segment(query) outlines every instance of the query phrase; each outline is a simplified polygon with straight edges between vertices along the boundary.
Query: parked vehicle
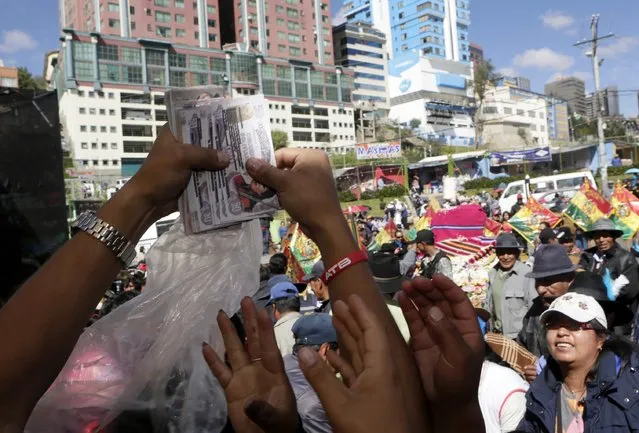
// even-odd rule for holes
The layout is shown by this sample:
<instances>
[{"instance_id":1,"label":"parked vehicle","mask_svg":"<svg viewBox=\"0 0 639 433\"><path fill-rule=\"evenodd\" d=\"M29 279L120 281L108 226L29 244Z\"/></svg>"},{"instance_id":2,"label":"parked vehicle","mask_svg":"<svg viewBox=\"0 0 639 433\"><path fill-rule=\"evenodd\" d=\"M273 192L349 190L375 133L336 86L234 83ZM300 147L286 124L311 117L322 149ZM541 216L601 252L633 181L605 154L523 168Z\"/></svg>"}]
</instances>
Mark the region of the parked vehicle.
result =
<instances>
[{"instance_id":1,"label":"parked vehicle","mask_svg":"<svg viewBox=\"0 0 639 433\"><path fill-rule=\"evenodd\" d=\"M161 235L168 231L173 224L179 217L179 212L174 212L167 216L160 219L150 226L147 230L142 236L136 246L136 251L139 251L140 247L144 245L146 252L152 246Z\"/></svg>"},{"instance_id":2,"label":"parked vehicle","mask_svg":"<svg viewBox=\"0 0 639 433\"><path fill-rule=\"evenodd\" d=\"M517 196L521 194L525 201L530 193L538 202L544 195L560 190L578 190L587 178L594 189L598 189L591 171L579 172L546 176L530 179L530 192L525 189L525 180L521 180L512 182L507 185L499 199L499 204L502 211L509 211L517 201Z\"/></svg>"}]
</instances>

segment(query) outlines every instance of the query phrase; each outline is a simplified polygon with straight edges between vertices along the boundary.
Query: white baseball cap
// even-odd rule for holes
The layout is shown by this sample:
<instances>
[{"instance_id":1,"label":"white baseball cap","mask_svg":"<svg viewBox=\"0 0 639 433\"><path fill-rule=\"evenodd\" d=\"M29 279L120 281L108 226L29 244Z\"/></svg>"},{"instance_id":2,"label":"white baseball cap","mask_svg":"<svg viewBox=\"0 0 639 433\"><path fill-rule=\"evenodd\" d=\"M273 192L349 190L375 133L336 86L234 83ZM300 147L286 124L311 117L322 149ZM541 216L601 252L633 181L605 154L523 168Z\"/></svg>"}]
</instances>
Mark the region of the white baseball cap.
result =
<instances>
[{"instance_id":1,"label":"white baseball cap","mask_svg":"<svg viewBox=\"0 0 639 433\"><path fill-rule=\"evenodd\" d=\"M594 320L600 324L606 330L608 326L606 317L602 307L593 297L577 293L567 293L553 301L548 309L541 314L540 321L545 324L549 316L553 313L560 313L579 323L587 323Z\"/></svg>"}]
</instances>

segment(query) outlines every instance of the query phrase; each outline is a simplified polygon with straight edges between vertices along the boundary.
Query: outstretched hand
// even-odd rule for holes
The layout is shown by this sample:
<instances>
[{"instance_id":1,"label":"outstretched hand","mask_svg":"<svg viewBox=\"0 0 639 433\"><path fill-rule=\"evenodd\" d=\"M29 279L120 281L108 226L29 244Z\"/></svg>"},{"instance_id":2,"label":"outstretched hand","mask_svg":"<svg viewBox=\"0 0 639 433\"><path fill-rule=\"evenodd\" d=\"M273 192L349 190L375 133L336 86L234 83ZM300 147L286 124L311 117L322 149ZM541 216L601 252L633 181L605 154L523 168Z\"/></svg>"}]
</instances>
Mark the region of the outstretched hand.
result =
<instances>
[{"instance_id":1,"label":"outstretched hand","mask_svg":"<svg viewBox=\"0 0 639 433\"><path fill-rule=\"evenodd\" d=\"M247 336L247 351L243 346L233 325L225 313L220 312L217 319L226 350L230 367L226 365L207 343L203 345L203 353L205 360L223 388L226 397L229 417L235 431L245 433L295 433L299 421L293 392L285 372L283 362L275 338L271 321L264 309L258 313L250 298L244 298L241 303Z\"/></svg>"},{"instance_id":2,"label":"outstretched hand","mask_svg":"<svg viewBox=\"0 0 639 433\"><path fill-rule=\"evenodd\" d=\"M314 350L303 348L298 354L302 371L318 395L329 417L334 433L383 433L390 432L401 433L408 432L408 419L402 390L385 333L377 319L358 296L352 295L348 300L348 305L338 300L333 306L333 323L336 329L340 345L352 354L352 364L334 352L328 352L328 361L343 377L344 383L340 382L322 361Z\"/></svg>"},{"instance_id":3,"label":"outstretched hand","mask_svg":"<svg viewBox=\"0 0 639 433\"><path fill-rule=\"evenodd\" d=\"M451 280L441 275L437 275L431 280L419 277L409 282L405 282L399 295L399 301L408 324L412 340L412 348L421 377L424 391L433 413L450 408L470 406L475 409L484 353L484 340L478 324L476 312L466 294Z\"/></svg>"}]
</instances>

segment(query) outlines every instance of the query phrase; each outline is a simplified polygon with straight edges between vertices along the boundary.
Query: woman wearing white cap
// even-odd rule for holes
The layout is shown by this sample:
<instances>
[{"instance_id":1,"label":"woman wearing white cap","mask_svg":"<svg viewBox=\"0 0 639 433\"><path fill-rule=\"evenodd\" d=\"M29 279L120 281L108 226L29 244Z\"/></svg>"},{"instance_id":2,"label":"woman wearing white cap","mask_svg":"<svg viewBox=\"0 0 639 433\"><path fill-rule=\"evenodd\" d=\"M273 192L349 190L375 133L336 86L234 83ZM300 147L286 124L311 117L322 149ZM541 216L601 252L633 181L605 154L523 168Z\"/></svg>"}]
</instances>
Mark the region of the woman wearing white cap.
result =
<instances>
[{"instance_id":1,"label":"woman wearing white cap","mask_svg":"<svg viewBox=\"0 0 639 433\"><path fill-rule=\"evenodd\" d=\"M573 433L596 432L636 432L639 427L639 357L634 344L620 337L611 336L607 330L607 320L603 309L593 297L575 293L568 293L556 299L539 318L546 329L546 337L551 357L547 365L531 386L526 396L527 410L518 430L526 432Z\"/></svg>"}]
</instances>

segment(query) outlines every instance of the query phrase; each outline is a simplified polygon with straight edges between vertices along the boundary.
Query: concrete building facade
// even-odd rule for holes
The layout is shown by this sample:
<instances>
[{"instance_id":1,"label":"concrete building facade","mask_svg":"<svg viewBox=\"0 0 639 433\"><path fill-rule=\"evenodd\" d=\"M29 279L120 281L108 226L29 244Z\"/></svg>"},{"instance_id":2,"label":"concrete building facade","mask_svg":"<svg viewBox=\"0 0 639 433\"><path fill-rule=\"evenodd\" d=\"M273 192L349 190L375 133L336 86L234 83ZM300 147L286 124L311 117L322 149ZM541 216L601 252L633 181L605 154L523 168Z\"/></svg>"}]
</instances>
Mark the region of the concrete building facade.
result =
<instances>
[{"instance_id":1,"label":"concrete building facade","mask_svg":"<svg viewBox=\"0 0 639 433\"><path fill-rule=\"evenodd\" d=\"M389 85L391 100L391 108L390 117L406 124L415 117L421 121L419 135L430 140L438 141L444 144L460 146L474 145L475 135L473 120L473 90L468 84L472 78L472 65L443 59L422 57L416 64L407 69L398 76L389 76Z\"/></svg>"},{"instance_id":2,"label":"concrete building facade","mask_svg":"<svg viewBox=\"0 0 639 433\"><path fill-rule=\"evenodd\" d=\"M483 139L489 150L517 150L549 145L547 103L544 97L521 92L516 89L506 86L502 86L487 90L485 99L480 116L484 124Z\"/></svg>"},{"instance_id":3,"label":"concrete building facade","mask_svg":"<svg viewBox=\"0 0 639 433\"><path fill-rule=\"evenodd\" d=\"M5 67L0 59L0 87L19 88L18 71L17 67Z\"/></svg>"},{"instance_id":4,"label":"concrete building facade","mask_svg":"<svg viewBox=\"0 0 639 433\"><path fill-rule=\"evenodd\" d=\"M351 93L353 86L352 70L344 68L299 61L266 57L250 51L216 50L107 35L99 35L67 30L64 35L54 79L60 98L60 110L63 132L77 167L84 169L117 172L127 175L137 170L150 148L160 128L167 120L164 93L167 88L194 85L223 85L232 96L264 93L271 110L272 129L286 132L291 146L325 149L330 152L343 152L352 148L355 138Z\"/></svg>"},{"instance_id":5,"label":"concrete building facade","mask_svg":"<svg viewBox=\"0 0 639 433\"><path fill-rule=\"evenodd\" d=\"M570 112L584 116L586 115L587 108L585 96L585 86L584 81L576 77L563 77L551 82L545 84L544 93L549 96L550 96L567 101Z\"/></svg>"},{"instance_id":6,"label":"concrete building facade","mask_svg":"<svg viewBox=\"0 0 639 433\"><path fill-rule=\"evenodd\" d=\"M497 81L497 86L504 86L518 88L523 90L530 91L531 89L531 84L529 79L525 77L519 76L501 76Z\"/></svg>"},{"instance_id":7,"label":"concrete building facade","mask_svg":"<svg viewBox=\"0 0 639 433\"><path fill-rule=\"evenodd\" d=\"M475 67L484 61L484 53L483 49L480 45L473 43L471 43L469 49L470 57L471 61Z\"/></svg>"}]
</instances>

